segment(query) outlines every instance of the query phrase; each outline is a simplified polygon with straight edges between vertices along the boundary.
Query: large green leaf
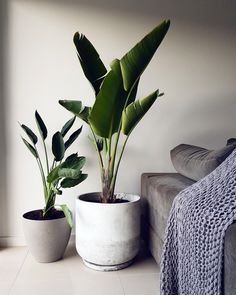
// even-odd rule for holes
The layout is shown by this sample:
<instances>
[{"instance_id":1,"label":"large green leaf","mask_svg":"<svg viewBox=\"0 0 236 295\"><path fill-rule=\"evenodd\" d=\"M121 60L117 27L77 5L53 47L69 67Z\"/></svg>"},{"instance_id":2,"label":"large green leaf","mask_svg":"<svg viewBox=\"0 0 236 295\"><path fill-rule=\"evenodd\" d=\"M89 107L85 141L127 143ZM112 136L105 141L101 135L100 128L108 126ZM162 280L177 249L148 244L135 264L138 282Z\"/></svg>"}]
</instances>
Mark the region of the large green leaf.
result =
<instances>
[{"instance_id":1,"label":"large green leaf","mask_svg":"<svg viewBox=\"0 0 236 295\"><path fill-rule=\"evenodd\" d=\"M127 93L123 87L123 83L120 66L120 61L116 59L111 65L111 71L107 75L102 85L99 93L97 97L94 105L90 113L89 121L95 133L99 136L105 138L110 138L114 133L118 131L123 110L126 103L127 97Z\"/></svg>"},{"instance_id":2,"label":"large green leaf","mask_svg":"<svg viewBox=\"0 0 236 295\"><path fill-rule=\"evenodd\" d=\"M67 206L66 204L61 204L63 205L57 205L61 207L61 209L62 209L67 221L71 228L73 227L72 213L71 212Z\"/></svg>"},{"instance_id":3,"label":"large green leaf","mask_svg":"<svg viewBox=\"0 0 236 295\"><path fill-rule=\"evenodd\" d=\"M158 26L148 34L138 43L125 55L122 58L120 62L121 66L121 70L123 78L125 90L130 91L130 90L141 75L147 66L166 34L168 30L170 25L170 21L165 20Z\"/></svg>"},{"instance_id":4,"label":"large green leaf","mask_svg":"<svg viewBox=\"0 0 236 295\"><path fill-rule=\"evenodd\" d=\"M22 124L23 125L20 125L34 145L37 143L38 139L34 132L28 127L26 125Z\"/></svg>"},{"instance_id":5,"label":"large green leaf","mask_svg":"<svg viewBox=\"0 0 236 295\"><path fill-rule=\"evenodd\" d=\"M41 117L37 111L35 111L35 117L37 125L41 135L44 140L47 138L47 129L45 124Z\"/></svg>"},{"instance_id":6,"label":"large green leaf","mask_svg":"<svg viewBox=\"0 0 236 295\"><path fill-rule=\"evenodd\" d=\"M73 125L76 117L74 116L73 118L66 122L64 126L63 126L61 131L61 135L64 137Z\"/></svg>"},{"instance_id":7,"label":"large green leaf","mask_svg":"<svg viewBox=\"0 0 236 295\"><path fill-rule=\"evenodd\" d=\"M59 100L59 104L60 104L69 111L71 112L75 115L80 118L87 123L88 123L88 118L90 111L91 108L86 106L84 108L81 101L73 100Z\"/></svg>"},{"instance_id":8,"label":"large green leaf","mask_svg":"<svg viewBox=\"0 0 236 295\"><path fill-rule=\"evenodd\" d=\"M74 36L73 40L77 50L79 60L85 75L92 85L94 89L96 94L99 92L100 86L102 82L107 71L96 50L89 40L82 34L81 35L78 31Z\"/></svg>"},{"instance_id":9,"label":"large green leaf","mask_svg":"<svg viewBox=\"0 0 236 295\"><path fill-rule=\"evenodd\" d=\"M65 143L65 150L67 150L71 144L75 141L81 132L82 130L82 125L81 127L74 132L73 132L69 138Z\"/></svg>"},{"instance_id":10,"label":"large green leaf","mask_svg":"<svg viewBox=\"0 0 236 295\"><path fill-rule=\"evenodd\" d=\"M77 169L81 169L84 165L86 161L86 158L82 156L78 157L79 156L75 157L69 156L71 157L69 157L65 160L66 161L62 163L62 168L68 168Z\"/></svg>"},{"instance_id":11,"label":"large green leaf","mask_svg":"<svg viewBox=\"0 0 236 295\"><path fill-rule=\"evenodd\" d=\"M134 102L127 106L123 112L122 119L122 131L125 135L129 135L138 123L150 108L155 101L159 95L159 91L158 90L144 98L138 100Z\"/></svg>"},{"instance_id":12,"label":"large green leaf","mask_svg":"<svg viewBox=\"0 0 236 295\"><path fill-rule=\"evenodd\" d=\"M23 138L22 139L24 143L36 159L37 157L38 159L38 154L34 147L28 142Z\"/></svg>"},{"instance_id":13,"label":"large green leaf","mask_svg":"<svg viewBox=\"0 0 236 295\"><path fill-rule=\"evenodd\" d=\"M48 183L52 183L55 181L59 180L63 176L59 176L59 170L65 168L70 169L74 169L81 170L84 165L86 161L86 158L84 157L78 157L77 154L72 154L62 163L56 167L52 170L50 172L48 175L47 180Z\"/></svg>"},{"instance_id":14,"label":"large green leaf","mask_svg":"<svg viewBox=\"0 0 236 295\"><path fill-rule=\"evenodd\" d=\"M63 159L65 151L65 146L63 138L60 132L56 132L53 136L52 141L52 151L56 161L61 161Z\"/></svg>"},{"instance_id":15,"label":"large green leaf","mask_svg":"<svg viewBox=\"0 0 236 295\"><path fill-rule=\"evenodd\" d=\"M73 187L84 181L87 177L89 175L85 174L80 174L79 178L75 179L70 178L66 178L61 181L61 187L64 188L68 188Z\"/></svg>"}]
</instances>

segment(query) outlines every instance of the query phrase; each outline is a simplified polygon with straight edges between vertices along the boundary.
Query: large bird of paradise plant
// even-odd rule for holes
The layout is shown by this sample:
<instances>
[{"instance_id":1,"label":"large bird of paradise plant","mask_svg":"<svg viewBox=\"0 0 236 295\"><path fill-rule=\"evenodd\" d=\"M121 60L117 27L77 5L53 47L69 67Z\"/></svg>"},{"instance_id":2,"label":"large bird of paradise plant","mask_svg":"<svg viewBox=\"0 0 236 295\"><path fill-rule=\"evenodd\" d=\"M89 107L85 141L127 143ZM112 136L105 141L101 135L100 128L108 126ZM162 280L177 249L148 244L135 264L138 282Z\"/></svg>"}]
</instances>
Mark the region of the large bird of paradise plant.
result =
<instances>
[{"instance_id":1,"label":"large bird of paradise plant","mask_svg":"<svg viewBox=\"0 0 236 295\"><path fill-rule=\"evenodd\" d=\"M74 43L76 47L79 60L84 73L94 89L95 95L95 102L92 107L84 106L81 101L71 100L60 100L59 103L68 110L88 124L91 130L100 165L102 186L100 201L104 203L111 203L116 201L116 197L114 193L118 170L123 153L130 134L158 97L164 95L157 90L147 96L136 100L137 91L140 78L166 34L170 25L170 20L165 20L148 34L120 59L115 59L111 64L108 73L95 48L91 43L84 35L77 32L74 36ZM119 150L118 145L120 140L122 140L121 148Z\"/></svg>"}]
</instances>

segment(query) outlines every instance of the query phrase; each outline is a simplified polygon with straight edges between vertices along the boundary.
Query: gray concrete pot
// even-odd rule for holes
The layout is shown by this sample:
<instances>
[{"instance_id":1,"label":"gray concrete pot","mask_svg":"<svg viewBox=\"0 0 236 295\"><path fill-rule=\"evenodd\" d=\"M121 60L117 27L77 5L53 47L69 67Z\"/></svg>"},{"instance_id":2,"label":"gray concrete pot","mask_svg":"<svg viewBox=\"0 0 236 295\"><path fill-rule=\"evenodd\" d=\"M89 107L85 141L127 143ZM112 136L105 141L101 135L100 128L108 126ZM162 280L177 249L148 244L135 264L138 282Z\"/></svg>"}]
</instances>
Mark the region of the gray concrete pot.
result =
<instances>
[{"instance_id":1,"label":"gray concrete pot","mask_svg":"<svg viewBox=\"0 0 236 295\"><path fill-rule=\"evenodd\" d=\"M55 219L47 220L38 220L30 219L32 214L39 210L35 210L25 213L23 216L23 228L27 244L31 253L38 262L47 263L56 261L62 258L63 256L69 240L71 232L71 228L68 224L65 217Z\"/></svg>"},{"instance_id":2,"label":"gray concrete pot","mask_svg":"<svg viewBox=\"0 0 236 295\"><path fill-rule=\"evenodd\" d=\"M133 260L139 251L140 241L140 196L129 194L119 194L118 198L122 198L129 201L124 203L104 204L93 201L98 200L98 193L92 193L79 196L76 200L76 247L77 251L82 258L86 266L96 270L105 271L118 270L126 267L131 264Z\"/></svg>"}]
</instances>

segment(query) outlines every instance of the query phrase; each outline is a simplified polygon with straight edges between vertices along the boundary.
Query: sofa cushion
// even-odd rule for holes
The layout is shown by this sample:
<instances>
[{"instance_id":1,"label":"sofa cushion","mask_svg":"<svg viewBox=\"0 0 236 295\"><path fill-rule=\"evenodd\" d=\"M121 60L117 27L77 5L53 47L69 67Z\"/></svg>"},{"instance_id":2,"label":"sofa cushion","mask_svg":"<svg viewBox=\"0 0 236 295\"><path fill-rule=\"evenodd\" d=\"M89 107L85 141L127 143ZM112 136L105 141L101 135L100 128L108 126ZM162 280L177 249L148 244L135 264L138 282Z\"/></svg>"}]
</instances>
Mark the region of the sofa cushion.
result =
<instances>
[{"instance_id":1,"label":"sofa cushion","mask_svg":"<svg viewBox=\"0 0 236 295\"><path fill-rule=\"evenodd\" d=\"M220 149L216 150L209 150L201 147L185 144L181 144L171 150L171 158L173 165L177 172L193 180L197 181L209 174L211 172L226 159L235 148L236 147L236 143L233 139L228 140L228 145Z\"/></svg>"},{"instance_id":2,"label":"sofa cushion","mask_svg":"<svg viewBox=\"0 0 236 295\"><path fill-rule=\"evenodd\" d=\"M146 173L142 175L141 184L141 192L142 196L146 202L146 213L144 213L150 225L156 233L161 240L163 240L166 226L170 210L174 199L177 194L182 190L194 183L195 182L177 173Z\"/></svg>"}]
</instances>

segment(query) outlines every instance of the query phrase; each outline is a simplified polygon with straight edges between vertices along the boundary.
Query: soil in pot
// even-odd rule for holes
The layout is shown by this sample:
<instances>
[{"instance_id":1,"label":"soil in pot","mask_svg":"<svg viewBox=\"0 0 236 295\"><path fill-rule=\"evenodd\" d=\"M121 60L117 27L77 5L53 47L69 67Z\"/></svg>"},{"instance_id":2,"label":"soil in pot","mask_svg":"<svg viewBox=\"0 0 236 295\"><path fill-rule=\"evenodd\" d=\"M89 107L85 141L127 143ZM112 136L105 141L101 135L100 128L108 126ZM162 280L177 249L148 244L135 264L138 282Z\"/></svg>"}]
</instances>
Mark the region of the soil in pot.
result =
<instances>
[{"instance_id":1,"label":"soil in pot","mask_svg":"<svg viewBox=\"0 0 236 295\"><path fill-rule=\"evenodd\" d=\"M51 210L50 213L45 216L43 216L43 210L39 209L37 210L31 211L24 214L23 217L27 219L34 220L52 220L62 218L66 217L65 216L63 212L64 211L53 209L55 210Z\"/></svg>"}]
</instances>

